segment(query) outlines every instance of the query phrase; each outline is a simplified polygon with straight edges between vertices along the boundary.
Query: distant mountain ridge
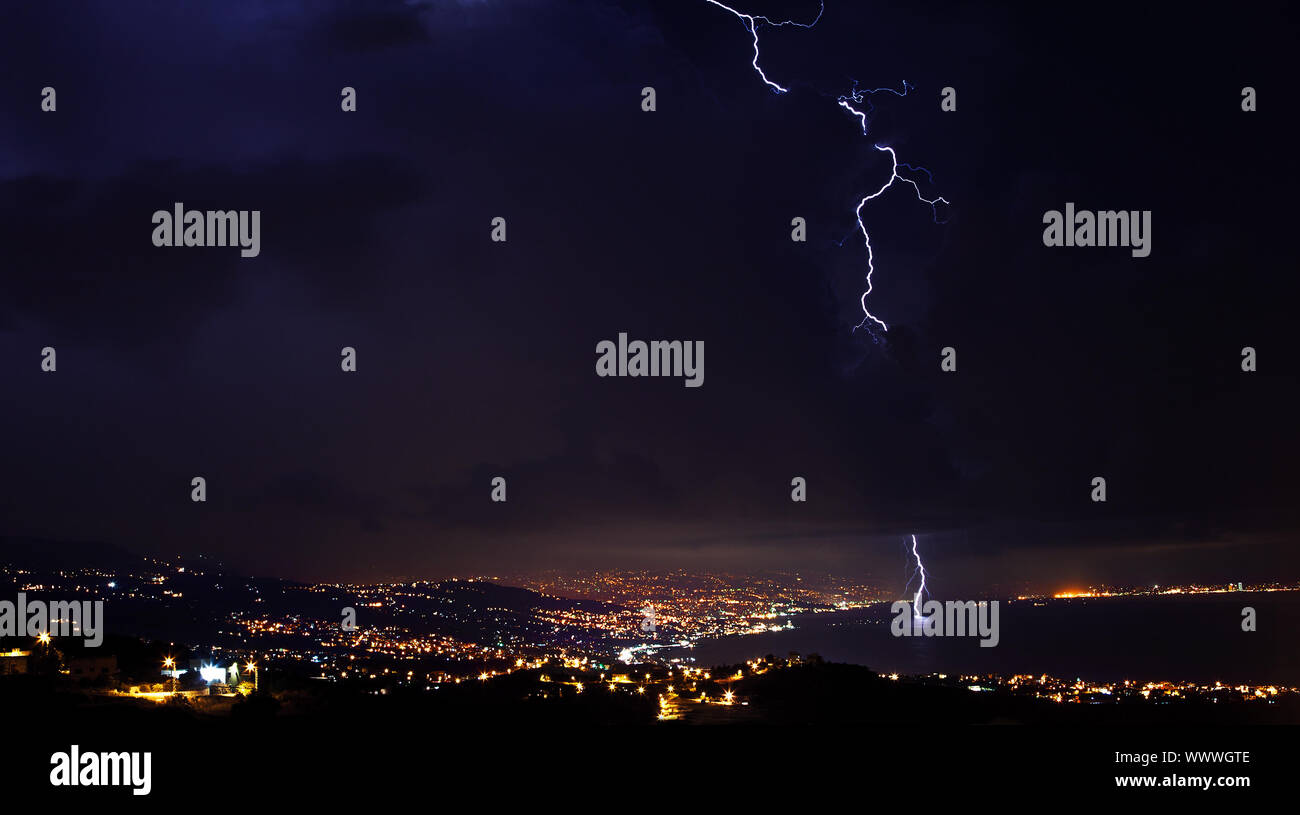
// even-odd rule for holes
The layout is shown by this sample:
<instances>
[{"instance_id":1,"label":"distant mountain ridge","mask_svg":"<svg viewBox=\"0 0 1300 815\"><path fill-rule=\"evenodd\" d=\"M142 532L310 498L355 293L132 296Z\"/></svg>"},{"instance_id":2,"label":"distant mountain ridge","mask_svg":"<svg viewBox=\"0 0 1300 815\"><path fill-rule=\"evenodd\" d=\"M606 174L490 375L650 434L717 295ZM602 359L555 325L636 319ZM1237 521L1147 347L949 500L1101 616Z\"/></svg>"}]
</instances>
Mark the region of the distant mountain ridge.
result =
<instances>
[{"instance_id":1,"label":"distant mountain ridge","mask_svg":"<svg viewBox=\"0 0 1300 815\"><path fill-rule=\"evenodd\" d=\"M81 568L101 568L113 570L139 566L146 562L144 558L115 544L93 541L70 541L21 536L0 536L0 562L19 568L54 569Z\"/></svg>"},{"instance_id":2,"label":"distant mountain ridge","mask_svg":"<svg viewBox=\"0 0 1300 815\"><path fill-rule=\"evenodd\" d=\"M115 544L89 541L59 541L34 537L12 536L0 538L0 568L27 573L0 577L0 593L28 584L45 586L41 593L56 595L72 586L110 603L109 627L110 633L199 643L246 642L246 636L232 621L258 617L272 621L305 620L329 623L338 619L344 607L364 608L365 626L397 625L418 634L441 634L472 642L535 641L548 638L566 642L580 641L587 636L579 627L562 632L544 619L575 612L603 614L623 612L622 606L593 600L569 600L484 580L454 579L403 583L400 602L375 604L376 597L388 596L386 584L311 584L274 577L252 577L230 572L220 562L201 556L159 559L137 555ZM88 580L62 573L86 570L103 573Z\"/></svg>"}]
</instances>

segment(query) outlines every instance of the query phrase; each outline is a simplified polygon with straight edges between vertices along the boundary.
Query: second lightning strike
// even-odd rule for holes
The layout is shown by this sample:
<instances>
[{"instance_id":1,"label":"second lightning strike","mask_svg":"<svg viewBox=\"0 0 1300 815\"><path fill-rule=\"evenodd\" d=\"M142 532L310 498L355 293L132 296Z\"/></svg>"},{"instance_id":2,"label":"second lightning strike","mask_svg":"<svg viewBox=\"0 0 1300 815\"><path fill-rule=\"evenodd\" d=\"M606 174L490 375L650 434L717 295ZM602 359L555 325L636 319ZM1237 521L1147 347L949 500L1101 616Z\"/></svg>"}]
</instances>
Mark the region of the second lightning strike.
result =
<instances>
[{"instance_id":1,"label":"second lightning strike","mask_svg":"<svg viewBox=\"0 0 1300 815\"><path fill-rule=\"evenodd\" d=\"M911 551L916 563L916 569L913 575L913 580L919 573L920 581L913 598L913 613L915 618L919 620L926 620L921 611L923 598L927 593L926 585L927 575L917 549L916 535L912 534L911 538L912 544ZM911 578L907 583L911 585Z\"/></svg>"}]
</instances>

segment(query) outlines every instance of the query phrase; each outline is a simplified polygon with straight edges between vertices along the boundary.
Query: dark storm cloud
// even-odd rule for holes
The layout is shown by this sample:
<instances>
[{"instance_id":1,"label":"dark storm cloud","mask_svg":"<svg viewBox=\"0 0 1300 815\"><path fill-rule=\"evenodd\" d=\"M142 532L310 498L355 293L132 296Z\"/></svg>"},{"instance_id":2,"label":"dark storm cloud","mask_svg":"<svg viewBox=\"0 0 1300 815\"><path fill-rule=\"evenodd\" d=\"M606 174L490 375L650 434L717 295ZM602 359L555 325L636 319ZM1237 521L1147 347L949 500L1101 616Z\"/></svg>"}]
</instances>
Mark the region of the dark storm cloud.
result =
<instances>
[{"instance_id":1,"label":"dark storm cloud","mask_svg":"<svg viewBox=\"0 0 1300 815\"><path fill-rule=\"evenodd\" d=\"M1243 80L1210 66L1197 45L1224 23L1214 16L1116 26L1106 13L1064 23L1051 8L1013 14L952 2L917 10L831 2L818 29L763 29L763 66L793 90L774 95L753 72L750 35L734 17L705 3L359 3L168 6L89 4L79 16L24 3L0 36L0 99L14 126L0 129L0 240L6 266L0 342L15 476L0 500L17 533L102 538L150 549L200 547L265 574L350 577L471 571L506 564L779 566L814 562L894 574L906 534L923 536L947 585L1054 577L1053 551L1078 557L1079 574L1158 572L1161 562L1220 569L1219 543L1236 540L1256 563L1286 563L1280 535L1295 528L1296 380L1289 364L1288 191L1296 169L1282 112L1243 118L1234 105ZM1042 247L1041 214L1066 202L1155 210L1155 252L1150 259ZM624 330L637 339L700 339L706 343L706 386L594 376L594 346ZM150 214L177 201L198 209L261 209L263 251L152 248ZM864 210L876 253L871 308L891 325L878 344L859 330L866 255L852 209L889 176L879 142L935 173L922 189L953 201L944 226L900 184ZM1280 79L1278 49L1227 43L1217 59L1264 89ZM834 101L857 78L863 87L915 85L908 97L878 96L868 137ZM1262 371L1244 379L1236 363L1242 344L1261 348ZM187 485L196 472L209 477L209 503L195 512ZM59 344L60 372L42 379L35 352ZM59 113L39 113L38 89L59 86ZM938 110L938 88L958 86L959 114ZM488 220L508 216L510 241L489 243ZM959 373L939 372L938 348L957 347ZM358 348L358 373L338 371L341 346ZM788 240L793 215L809 219L809 243ZM1088 500L1093 475L1109 478L1108 503ZM792 476L808 478L810 502L789 501ZM508 478L509 502L490 503L490 478ZM342 86L358 88L358 113L338 110ZM655 114L639 110L644 85L660 93ZM815 3L760 10L801 18Z\"/></svg>"},{"instance_id":2,"label":"dark storm cloud","mask_svg":"<svg viewBox=\"0 0 1300 815\"><path fill-rule=\"evenodd\" d=\"M350 52L378 50L430 42L430 37L421 18L429 7L424 4L395 3L381 4L360 2L346 4L328 13L320 23L319 34L324 48Z\"/></svg>"},{"instance_id":3,"label":"dark storm cloud","mask_svg":"<svg viewBox=\"0 0 1300 815\"><path fill-rule=\"evenodd\" d=\"M328 518L339 517L358 521L361 528L370 532L383 532L383 525L381 519L387 509L385 496L362 491L343 481L312 472L287 473L269 483L259 492L242 497L250 506L275 512L287 509Z\"/></svg>"},{"instance_id":4,"label":"dark storm cloud","mask_svg":"<svg viewBox=\"0 0 1300 815\"><path fill-rule=\"evenodd\" d=\"M330 163L293 159L249 168L184 166L176 162L139 163L120 176L99 180L32 176L0 181L0 241L7 249L7 287L2 319L11 326L20 319L42 324L50 335L67 341L136 346L168 345L186 338L211 312L227 308L240 296L249 277L266 275L268 264L297 273L304 287L330 300L365 298L354 274L375 246L374 222L389 210L417 201L424 191L418 175L398 158L363 156ZM176 201L194 210L260 210L262 230L274 236L262 257L244 258L233 248L155 247L151 241L154 211L171 211ZM319 250L330 235L348 237L324 255Z\"/></svg>"},{"instance_id":5,"label":"dark storm cloud","mask_svg":"<svg viewBox=\"0 0 1300 815\"><path fill-rule=\"evenodd\" d=\"M593 517L606 513L613 519L633 512L665 520L682 517L689 499L657 462L637 452L619 451L599 456L590 451L568 450L564 454L533 462L504 461L494 465L476 464L456 474L461 480L431 489L417 486L410 491L424 503L424 518L440 526L461 531L561 530L573 526L575 502ZM502 505L484 500L494 477L507 477L507 496L515 496Z\"/></svg>"}]
</instances>

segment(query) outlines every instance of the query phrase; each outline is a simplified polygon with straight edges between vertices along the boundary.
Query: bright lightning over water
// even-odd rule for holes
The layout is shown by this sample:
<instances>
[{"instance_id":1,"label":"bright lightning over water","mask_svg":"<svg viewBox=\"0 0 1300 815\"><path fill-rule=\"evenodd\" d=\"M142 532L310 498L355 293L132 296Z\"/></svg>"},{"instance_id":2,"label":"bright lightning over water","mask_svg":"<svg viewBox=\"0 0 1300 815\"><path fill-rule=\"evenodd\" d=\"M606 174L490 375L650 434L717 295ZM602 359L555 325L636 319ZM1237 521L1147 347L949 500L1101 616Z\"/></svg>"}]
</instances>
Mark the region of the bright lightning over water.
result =
<instances>
[{"instance_id":1,"label":"bright lightning over water","mask_svg":"<svg viewBox=\"0 0 1300 815\"><path fill-rule=\"evenodd\" d=\"M911 551L917 565L913 577L919 574L920 582L913 599L913 612L915 617L919 618L923 618L921 611L921 603L926 590L926 583L927 575L923 564L918 554L916 536L911 534L912 547Z\"/></svg>"},{"instance_id":2,"label":"bright lightning over water","mask_svg":"<svg viewBox=\"0 0 1300 815\"><path fill-rule=\"evenodd\" d=\"M866 300L873 290L874 256L869 233L862 216L863 208L899 181L912 186L919 201L929 205L936 223L940 223L938 209L939 203L950 204L944 197L925 198L916 179L899 174L900 167L915 173L922 173L932 182L932 176L928 170L900 162L893 148L875 143L875 149L889 154L891 161L891 172L887 181L875 192L862 198L854 211L855 219L864 239L867 257L866 288L861 297L860 302L864 317L854 330L866 326L875 341L875 333L867 323L871 322L882 331L888 331L887 324L872 314L867 307ZM727 11L740 19L752 38L753 48L752 66L763 82L777 94L787 93L788 89L769 78L760 66L759 25L769 25L775 27L792 26L811 29L821 18L824 12L824 1L813 21L805 23L790 20L775 22L764 16L746 14L716 0L705 1ZM877 93L886 92L902 97L913 87L904 79L901 92L888 87L861 91L854 80L849 94L837 97L837 104L849 113L859 122L863 135L867 135L873 104L866 98ZM866 110L859 107L866 101Z\"/></svg>"}]
</instances>

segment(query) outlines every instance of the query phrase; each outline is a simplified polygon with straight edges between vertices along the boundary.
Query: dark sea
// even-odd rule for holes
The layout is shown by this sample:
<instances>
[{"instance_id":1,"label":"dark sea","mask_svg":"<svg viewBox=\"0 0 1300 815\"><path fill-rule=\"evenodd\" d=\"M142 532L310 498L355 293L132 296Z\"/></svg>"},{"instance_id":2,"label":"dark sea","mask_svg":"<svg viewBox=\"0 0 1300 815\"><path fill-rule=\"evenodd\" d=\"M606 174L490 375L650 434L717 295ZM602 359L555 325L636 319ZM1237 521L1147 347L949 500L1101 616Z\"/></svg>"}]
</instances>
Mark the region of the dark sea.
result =
<instances>
[{"instance_id":1,"label":"dark sea","mask_svg":"<svg viewBox=\"0 0 1300 815\"><path fill-rule=\"evenodd\" d=\"M978 637L892 637L889 603L853 611L804 615L794 618L795 629L700 641L694 648L659 652L668 656L691 656L700 665L733 664L764 655L819 654L824 660L865 665L881 673L956 673L1041 674L1098 681L1131 679L1144 681L1179 680L1300 686L1300 592L1243 592L1226 594L999 602L1000 641L996 647L980 647ZM1242 608L1256 609L1256 631L1242 631Z\"/></svg>"}]
</instances>

